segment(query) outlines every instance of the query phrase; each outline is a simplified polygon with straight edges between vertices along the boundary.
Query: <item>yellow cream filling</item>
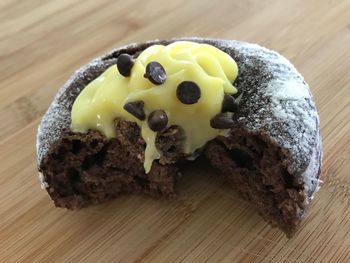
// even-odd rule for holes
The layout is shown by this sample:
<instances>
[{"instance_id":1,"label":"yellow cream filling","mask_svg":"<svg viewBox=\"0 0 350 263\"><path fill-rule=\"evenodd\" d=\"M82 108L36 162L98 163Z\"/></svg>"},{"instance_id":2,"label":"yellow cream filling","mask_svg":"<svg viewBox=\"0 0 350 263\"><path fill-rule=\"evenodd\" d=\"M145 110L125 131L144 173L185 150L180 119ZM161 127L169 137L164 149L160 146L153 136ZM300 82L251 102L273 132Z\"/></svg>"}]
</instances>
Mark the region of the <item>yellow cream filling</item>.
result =
<instances>
[{"instance_id":1,"label":"yellow cream filling","mask_svg":"<svg viewBox=\"0 0 350 263\"><path fill-rule=\"evenodd\" d=\"M150 129L147 122L147 118L150 112L160 109L166 112L168 119L167 127L178 125L183 129L185 136L183 144L185 153L190 154L205 145L205 143L219 135L224 135L228 133L227 129L223 130L215 129L210 126L210 121L216 114L220 113L224 94L234 94L238 91L232 84L238 73L238 69L234 60L226 53L210 45L184 41L178 41L166 46L160 45L154 45L144 50L136 59L132 68L130 77L125 77L120 74L116 65L112 65L103 73L84 88L74 102L71 113L71 130L75 132L86 132L90 129L97 130L104 134L108 139L116 136L114 120L118 118L136 122L141 129L141 134L146 143L144 166L146 173L150 171L153 160L160 158L161 154L156 148L155 141L157 133ZM183 81L193 81L199 86L201 93L198 102L190 105L181 103L176 95L177 86ZM146 66L153 61L159 62L166 71L166 81L160 85L155 85L148 79L144 77ZM122 108L125 103L143 100L146 119L141 121Z\"/></svg>"}]
</instances>

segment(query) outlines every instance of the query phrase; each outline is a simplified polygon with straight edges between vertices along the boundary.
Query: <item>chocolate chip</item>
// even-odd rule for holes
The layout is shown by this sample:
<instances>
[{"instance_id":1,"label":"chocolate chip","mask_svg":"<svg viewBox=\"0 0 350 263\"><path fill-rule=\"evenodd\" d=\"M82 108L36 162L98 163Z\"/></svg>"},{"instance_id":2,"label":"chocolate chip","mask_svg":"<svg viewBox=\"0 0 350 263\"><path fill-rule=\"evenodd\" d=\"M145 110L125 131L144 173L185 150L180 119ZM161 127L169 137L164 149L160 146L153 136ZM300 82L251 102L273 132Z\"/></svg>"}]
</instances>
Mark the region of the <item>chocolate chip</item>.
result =
<instances>
[{"instance_id":1,"label":"chocolate chip","mask_svg":"<svg viewBox=\"0 0 350 263\"><path fill-rule=\"evenodd\" d=\"M151 112L148 118L148 124L151 130L152 130L156 132L161 131L166 128L168 122L168 118L166 114L163 110L156 110L152 112Z\"/></svg>"},{"instance_id":2,"label":"chocolate chip","mask_svg":"<svg viewBox=\"0 0 350 263\"><path fill-rule=\"evenodd\" d=\"M178 86L176 92L177 98L184 104L192 104L197 103L201 95L201 91L199 87L195 82L189 81L182 81Z\"/></svg>"},{"instance_id":3,"label":"chocolate chip","mask_svg":"<svg viewBox=\"0 0 350 263\"><path fill-rule=\"evenodd\" d=\"M234 121L229 117L222 113L220 113L218 114L212 118L210 122L210 126L215 129L227 129L232 127L234 123Z\"/></svg>"},{"instance_id":4,"label":"chocolate chip","mask_svg":"<svg viewBox=\"0 0 350 263\"><path fill-rule=\"evenodd\" d=\"M222 112L237 112L239 104L238 103L235 99L235 98L230 95L226 94L225 93L222 105Z\"/></svg>"},{"instance_id":5,"label":"chocolate chip","mask_svg":"<svg viewBox=\"0 0 350 263\"><path fill-rule=\"evenodd\" d=\"M132 58L129 54L122 54L118 56L117 63L117 67L119 72L122 76L127 77L131 75L131 70L134 64L134 62Z\"/></svg>"},{"instance_id":6,"label":"chocolate chip","mask_svg":"<svg viewBox=\"0 0 350 263\"><path fill-rule=\"evenodd\" d=\"M144 75L144 77L149 79L152 83L156 85L160 85L164 83L166 80L166 73L162 65L159 63L155 61L148 63L146 67L146 71Z\"/></svg>"},{"instance_id":7,"label":"chocolate chip","mask_svg":"<svg viewBox=\"0 0 350 263\"><path fill-rule=\"evenodd\" d=\"M134 102L129 102L125 104L123 108L128 112L137 118L142 121L145 120L146 116L144 110L143 111L144 103L143 101L136 101Z\"/></svg>"}]
</instances>

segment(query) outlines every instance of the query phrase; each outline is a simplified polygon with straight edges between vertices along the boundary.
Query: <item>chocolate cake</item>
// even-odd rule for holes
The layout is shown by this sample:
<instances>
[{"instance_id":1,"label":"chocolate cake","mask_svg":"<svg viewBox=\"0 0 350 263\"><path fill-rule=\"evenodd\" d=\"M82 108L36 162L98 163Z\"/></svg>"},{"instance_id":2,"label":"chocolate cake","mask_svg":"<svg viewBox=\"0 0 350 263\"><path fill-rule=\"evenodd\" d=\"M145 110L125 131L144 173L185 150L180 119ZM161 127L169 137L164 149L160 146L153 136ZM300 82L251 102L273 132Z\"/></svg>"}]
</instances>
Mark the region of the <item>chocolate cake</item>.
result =
<instances>
[{"instance_id":1,"label":"chocolate cake","mask_svg":"<svg viewBox=\"0 0 350 263\"><path fill-rule=\"evenodd\" d=\"M78 70L58 92L40 124L37 139L37 160L42 187L46 189L56 206L75 209L103 202L116 197L123 193L143 193L156 198L176 198L175 185L180 173L179 163L192 160L201 155L208 159L232 185L244 199L250 201L262 217L272 225L280 228L289 237L294 234L306 212L315 193L319 189L322 153L318 115L308 85L290 62L279 54L257 45L236 41L198 38L185 38L163 41L157 40L143 43L126 45L92 61ZM159 122L152 123L148 117L148 124L156 133L155 145L161 155L153 161L150 171L146 171L144 167L146 143L142 136L140 126L135 122L121 118L116 118L113 123L114 137L108 137L100 131L91 129L85 132L72 131L71 124L72 107L77 97L86 86L113 65L117 65L121 75L126 77L130 76L131 61L139 56L141 52L153 45L168 45L179 40L212 45L232 57L238 65L239 73L233 84L239 92L224 98L223 108L233 108L234 114L229 120L220 113L211 121L211 126L217 129L230 129L226 135L220 134L190 154L183 152L183 142L186 135L183 128L178 125L163 125ZM146 68L145 77L155 85L161 85L165 81L161 65L149 65L155 68ZM185 83L192 97L177 94L178 99L185 104L197 103L200 95L199 91L190 83ZM124 109L141 120L145 119L145 113L139 109L144 105L139 103L124 105Z\"/></svg>"}]
</instances>

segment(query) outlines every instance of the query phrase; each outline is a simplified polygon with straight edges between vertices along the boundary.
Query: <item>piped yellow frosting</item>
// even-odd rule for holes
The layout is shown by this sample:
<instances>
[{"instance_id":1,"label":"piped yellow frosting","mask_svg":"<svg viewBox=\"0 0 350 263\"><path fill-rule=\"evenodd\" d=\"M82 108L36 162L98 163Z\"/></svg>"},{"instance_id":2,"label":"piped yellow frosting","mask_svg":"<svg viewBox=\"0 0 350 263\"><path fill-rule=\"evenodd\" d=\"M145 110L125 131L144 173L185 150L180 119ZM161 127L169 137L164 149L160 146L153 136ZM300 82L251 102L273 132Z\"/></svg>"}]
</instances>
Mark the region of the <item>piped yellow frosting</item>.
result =
<instances>
[{"instance_id":1,"label":"piped yellow frosting","mask_svg":"<svg viewBox=\"0 0 350 263\"><path fill-rule=\"evenodd\" d=\"M135 59L130 76L126 77L120 74L116 65L112 65L103 73L84 88L74 102L71 113L71 130L75 132L86 132L90 129L99 131L107 137L112 138L116 136L114 120L118 118L137 123L141 130L141 135L146 143L144 159L144 167L147 174L150 170L153 161L160 158L161 153L156 147L155 142L157 133L150 129L147 118L153 110L162 110L166 113L168 120L167 127L174 125L180 126L184 132L185 138L183 144L183 151L187 154L193 153L218 135L224 135L228 133L228 129L215 129L211 127L210 122L213 117L221 112L222 104L225 93L231 95L235 94L237 90L232 84L237 77L238 69L234 60L226 53L210 45L184 41L178 41L166 46L160 45L153 45L146 49ZM177 87L184 81L195 82L200 89L200 98L195 104L184 104L177 97ZM144 76L147 64L156 61L162 65L166 73L166 79L164 83L159 85L154 84ZM127 102L143 101L144 105L143 109L146 116L145 120L138 119L123 108Z\"/></svg>"}]
</instances>

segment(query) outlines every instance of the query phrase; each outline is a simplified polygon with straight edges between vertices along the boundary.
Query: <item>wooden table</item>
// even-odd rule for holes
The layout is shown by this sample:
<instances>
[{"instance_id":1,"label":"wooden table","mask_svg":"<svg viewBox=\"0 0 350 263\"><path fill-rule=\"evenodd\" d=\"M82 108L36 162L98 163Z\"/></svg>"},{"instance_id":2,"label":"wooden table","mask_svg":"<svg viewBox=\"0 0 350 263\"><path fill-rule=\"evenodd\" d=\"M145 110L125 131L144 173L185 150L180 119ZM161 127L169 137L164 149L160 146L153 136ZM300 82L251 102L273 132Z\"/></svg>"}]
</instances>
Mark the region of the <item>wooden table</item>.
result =
<instances>
[{"instance_id":1,"label":"wooden table","mask_svg":"<svg viewBox=\"0 0 350 263\"><path fill-rule=\"evenodd\" d=\"M350 262L350 104L350 0L290 0L286 1L262 0L213 1L209 0L193 1L118 1L74 0L56 1L34 0L1 0L0 5L0 262L219 262ZM316 196L310 212L298 234L289 240L278 230L267 225L250 205L238 198L235 192L224 185L221 179L212 175L214 171L201 172L193 168L188 169L178 186L179 198L173 201L156 201L143 196L123 196L109 203L73 212L54 207L45 191L40 190L35 161L35 137L38 123L57 90L74 70L94 57L122 44L156 38L194 35L244 40L258 43L278 51L291 60L302 73L311 86L320 113L324 147L323 186Z\"/></svg>"}]
</instances>

